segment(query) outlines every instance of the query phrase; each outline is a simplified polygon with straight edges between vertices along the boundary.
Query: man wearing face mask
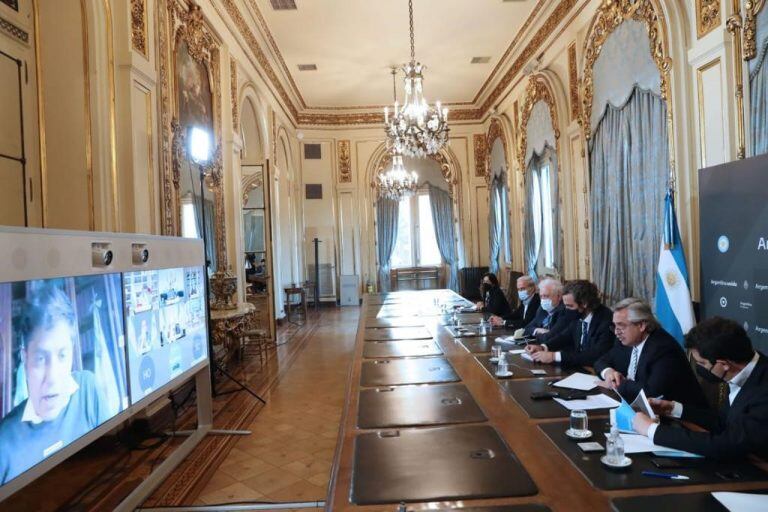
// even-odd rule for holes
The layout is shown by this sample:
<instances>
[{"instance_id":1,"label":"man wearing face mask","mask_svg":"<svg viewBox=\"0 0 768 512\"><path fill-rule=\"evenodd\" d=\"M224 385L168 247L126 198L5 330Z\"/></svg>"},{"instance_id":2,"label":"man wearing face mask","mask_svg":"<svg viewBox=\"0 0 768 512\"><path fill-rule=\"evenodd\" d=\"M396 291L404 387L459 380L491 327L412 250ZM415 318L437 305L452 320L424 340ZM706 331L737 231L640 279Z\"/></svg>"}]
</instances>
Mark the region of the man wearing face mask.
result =
<instances>
[{"instance_id":1,"label":"man wearing face mask","mask_svg":"<svg viewBox=\"0 0 768 512\"><path fill-rule=\"evenodd\" d=\"M540 307L533 321L525 326L525 335L535 337L539 343L545 343L570 328L571 324L578 319L578 312L567 309L562 301L563 285L559 280L552 278L546 278L539 283Z\"/></svg>"},{"instance_id":2,"label":"man wearing face mask","mask_svg":"<svg viewBox=\"0 0 768 512\"><path fill-rule=\"evenodd\" d=\"M642 389L649 396L660 396L694 405L705 406L706 402L704 395L694 375L685 353L677 341L661 327L652 312L650 305L640 299L627 298L614 305L613 320L614 331L619 341L594 364L594 370L604 380L598 383L602 387L615 390L628 402L632 402Z\"/></svg>"},{"instance_id":3,"label":"man wearing face mask","mask_svg":"<svg viewBox=\"0 0 768 512\"><path fill-rule=\"evenodd\" d=\"M530 276L524 275L517 279L517 291L520 302L519 306L510 314L506 315L495 315L490 317L491 324L495 326L502 326L512 329L517 329L525 326L533 321L540 306L540 299L539 295L536 291L536 284Z\"/></svg>"},{"instance_id":4,"label":"man wearing face mask","mask_svg":"<svg viewBox=\"0 0 768 512\"><path fill-rule=\"evenodd\" d=\"M478 311L495 315L508 315L510 311L509 303L500 287L498 279L494 273L487 273L483 275L480 291L483 301L476 304Z\"/></svg>"},{"instance_id":5,"label":"man wearing face mask","mask_svg":"<svg viewBox=\"0 0 768 512\"><path fill-rule=\"evenodd\" d=\"M715 383L728 382L729 396L720 411L671 401L650 399L651 405L659 415L681 419L704 428L709 432L700 432L653 423L646 414L638 413L633 417L633 428L639 433L647 436L656 444L699 454L716 459L740 458L752 453L766 459L768 454L768 362L765 355L754 350L745 330L737 322L719 317L704 320L686 335L686 346L697 364L696 371L704 379Z\"/></svg>"},{"instance_id":6,"label":"man wearing face mask","mask_svg":"<svg viewBox=\"0 0 768 512\"><path fill-rule=\"evenodd\" d=\"M535 361L546 364L557 364L574 367L593 366L596 360L608 351L612 346L615 338L610 329L612 322L612 311L601 303L597 287L591 282L584 280L577 280L566 283L562 297L566 308L578 312L579 320L572 323L570 328L553 337L545 344L527 346L526 350Z\"/></svg>"}]
</instances>

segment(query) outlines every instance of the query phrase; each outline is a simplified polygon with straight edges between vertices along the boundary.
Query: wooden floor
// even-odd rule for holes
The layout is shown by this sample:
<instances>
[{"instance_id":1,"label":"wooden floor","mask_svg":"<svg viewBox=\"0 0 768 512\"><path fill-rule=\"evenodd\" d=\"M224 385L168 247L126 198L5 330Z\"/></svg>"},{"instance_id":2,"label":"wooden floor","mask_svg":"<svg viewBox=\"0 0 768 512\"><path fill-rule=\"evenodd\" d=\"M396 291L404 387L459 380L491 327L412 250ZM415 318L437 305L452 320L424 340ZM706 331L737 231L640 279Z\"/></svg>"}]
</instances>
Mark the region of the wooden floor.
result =
<instances>
[{"instance_id":1,"label":"wooden floor","mask_svg":"<svg viewBox=\"0 0 768 512\"><path fill-rule=\"evenodd\" d=\"M344 399L345 386L354 343L359 313L359 308L323 309L317 320L319 324L290 365L265 397L267 405L262 408L249 428L252 434L239 440L196 498L195 504L211 504L251 500L273 502L318 501L325 500Z\"/></svg>"}]
</instances>

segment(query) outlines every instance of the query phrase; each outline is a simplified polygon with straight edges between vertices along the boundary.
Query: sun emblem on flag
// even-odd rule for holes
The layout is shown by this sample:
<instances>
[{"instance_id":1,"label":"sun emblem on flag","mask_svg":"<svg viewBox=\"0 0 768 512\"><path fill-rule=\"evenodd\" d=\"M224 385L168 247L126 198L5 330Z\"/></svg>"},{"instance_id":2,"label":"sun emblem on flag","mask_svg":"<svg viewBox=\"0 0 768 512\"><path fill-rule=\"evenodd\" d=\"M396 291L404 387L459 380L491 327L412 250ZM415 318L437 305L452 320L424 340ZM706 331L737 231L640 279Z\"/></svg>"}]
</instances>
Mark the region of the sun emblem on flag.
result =
<instances>
[{"instance_id":1,"label":"sun emblem on flag","mask_svg":"<svg viewBox=\"0 0 768 512\"><path fill-rule=\"evenodd\" d=\"M679 282L677 274L673 271L669 270L665 275L665 280L666 282L669 287L675 287Z\"/></svg>"}]
</instances>

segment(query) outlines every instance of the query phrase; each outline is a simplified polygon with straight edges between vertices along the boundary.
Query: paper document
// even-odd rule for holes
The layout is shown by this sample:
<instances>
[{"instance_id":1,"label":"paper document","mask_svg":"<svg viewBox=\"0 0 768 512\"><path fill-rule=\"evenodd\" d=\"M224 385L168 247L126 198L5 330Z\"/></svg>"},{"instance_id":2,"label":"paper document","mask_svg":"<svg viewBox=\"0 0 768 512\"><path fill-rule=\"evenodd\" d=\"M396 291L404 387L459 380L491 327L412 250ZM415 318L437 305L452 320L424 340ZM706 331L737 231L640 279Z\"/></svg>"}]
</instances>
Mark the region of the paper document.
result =
<instances>
[{"instance_id":1,"label":"paper document","mask_svg":"<svg viewBox=\"0 0 768 512\"><path fill-rule=\"evenodd\" d=\"M641 412L647 415L652 420L656 420L656 415L653 410L643 390L641 389L634 401L629 405L637 412Z\"/></svg>"},{"instance_id":2,"label":"paper document","mask_svg":"<svg viewBox=\"0 0 768 512\"><path fill-rule=\"evenodd\" d=\"M515 355L516 354L524 354L526 350L522 349L512 349L514 350L509 350L508 353L511 354Z\"/></svg>"},{"instance_id":3,"label":"paper document","mask_svg":"<svg viewBox=\"0 0 768 512\"><path fill-rule=\"evenodd\" d=\"M524 351L520 354L520 355L522 359L532 362L534 362L532 356Z\"/></svg>"},{"instance_id":4,"label":"paper document","mask_svg":"<svg viewBox=\"0 0 768 512\"><path fill-rule=\"evenodd\" d=\"M768 509L768 495L764 494L755 494L735 492L712 492L712 496L722 504L727 509L731 512L762 512Z\"/></svg>"},{"instance_id":5,"label":"paper document","mask_svg":"<svg viewBox=\"0 0 768 512\"><path fill-rule=\"evenodd\" d=\"M597 377L596 376L583 373L575 373L553 384L554 386L585 391L589 391L597 387L596 381Z\"/></svg>"},{"instance_id":6,"label":"paper document","mask_svg":"<svg viewBox=\"0 0 768 512\"><path fill-rule=\"evenodd\" d=\"M603 394L589 395L586 399L580 400L564 400L560 398L554 398L554 400L568 410L588 410L612 408L619 406L619 402Z\"/></svg>"},{"instance_id":7,"label":"paper document","mask_svg":"<svg viewBox=\"0 0 768 512\"><path fill-rule=\"evenodd\" d=\"M655 444L647 437L643 435L620 433L620 436L624 442L624 448L625 454L642 453L668 449L668 448Z\"/></svg>"}]
</instances>

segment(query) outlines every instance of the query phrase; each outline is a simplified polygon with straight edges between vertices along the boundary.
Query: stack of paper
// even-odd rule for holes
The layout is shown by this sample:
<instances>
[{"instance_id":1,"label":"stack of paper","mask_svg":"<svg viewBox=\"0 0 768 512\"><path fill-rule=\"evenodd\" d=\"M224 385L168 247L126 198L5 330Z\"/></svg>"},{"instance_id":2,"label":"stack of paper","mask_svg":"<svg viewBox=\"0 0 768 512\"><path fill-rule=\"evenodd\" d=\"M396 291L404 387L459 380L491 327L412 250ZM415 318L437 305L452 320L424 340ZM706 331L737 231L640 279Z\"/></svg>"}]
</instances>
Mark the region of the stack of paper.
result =
<instances>
[{"instance_id":1,"label":"stack of paper","mask_svg":"<svg viewBox=\"0 0 768 512\"><path fill-rule=\"evenodd\" d=\"M712 496L731 512L763 512L768 510L768 495L762 494L755 494L731 492L712 492Z\"/></svg>"},{"instance_id":2,"label":"stack of paper","mask_svg":"<svg viewBox=\"0 0 768 512\"><path fill-rule=\"evenodd\" d=\"M626 454L651 452L661 450L667 450L668 448L655 444L647 437L643 435L620 433L620 436L624 442L624 450Z\"/></svg>"},{"instance_id":3,"label":"stack of paper","mask_svg":"<svg viewBox=\"0 0 768 512\"><path fill-rule=\"evenodd\" d=\"M637 412L641 412L647 415L654 422L657 418L651 407L643 390L641 390L635 400L630 404L622 399L620 407L616 410L615 415L611 415L611 425L616 425L621 432L633 433L633 418Z\"/></svg>"},{"instance_id":4,"label":"stack of paper","mask_svg":"<svg viewBox=\"0 0 768 512\"><path fill-rule=\"evenodd\" d=\"M531 355L527 353L524 352L520 354L523 359L531 362L535 362L534 361Z\"/></svg>"},{"instance_id":5,"label":"stack of paper","mask_svg":"<svg viewBox=\"0 0 768 512\"><path fill-rule=\"evenodd\" d=\"M555 401L564 407L569 410L588 410L614 408L620 406L619 402L603 394L589 395L586 399L580 400L564 400L560 398L554 398Z\"/></svg>"},{"instance_id":6,"label":"stack of paper","mask_svg":"<svg viewBox=\"0 0 768 512\"><path fill-rule=\"evenodd\" d=\"M596 376L577 372L564 379L561 380L553 384L554 386L585 391L589 391L597 387L596 380L597 380Z\"/></svg>"}]
</instances>

